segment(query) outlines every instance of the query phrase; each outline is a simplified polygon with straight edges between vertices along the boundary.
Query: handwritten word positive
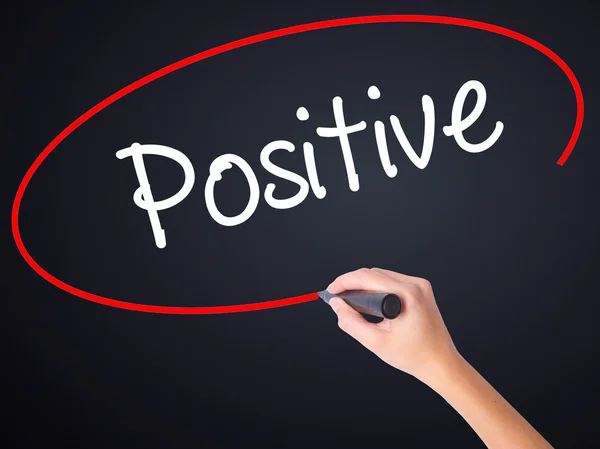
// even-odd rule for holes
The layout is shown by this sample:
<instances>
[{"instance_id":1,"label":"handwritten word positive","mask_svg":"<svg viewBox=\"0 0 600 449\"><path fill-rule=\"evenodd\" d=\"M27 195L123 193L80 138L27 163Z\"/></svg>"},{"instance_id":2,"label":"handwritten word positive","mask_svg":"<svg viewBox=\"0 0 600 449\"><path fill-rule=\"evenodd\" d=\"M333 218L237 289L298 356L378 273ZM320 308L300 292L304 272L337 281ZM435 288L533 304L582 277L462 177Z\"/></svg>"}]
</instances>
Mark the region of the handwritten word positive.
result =
<instances>
[{"instance_id":1,"label":"handwritten word positive","mask_svg":"<svg viewBox=\"0 0 600 449\"><path fill-rule=\"evenodd\" d=\"M131 157L140 187L134 192L133 201L138 207L147 211L157 248L166 247L166 237L157 212L171 208L185 199L193 188L195 180L194 168L188 157L176 149L162 145L133 143L130 147L117 151L116 156L120 159ZM255 172L243 158L234 154L222 154L211 163L204 191L206 206L212 218L222 226L236 226L248 220L256 210L260 197L260 187ZM308 180L299 174L275 165L270 159L272 153L279 150L295 152L295 144L285 140L277 140L267 144L261 151L260 162L265 170L275 176L298 185L299 191L289 198L279 199L274 197L275 184L269 182L264 191L264 201L274 209L290 209L302 203L311 191L319 199L326 197L326 189L320 182L315 161L313 145L309 142L303 142L303 151ZM480 153L490 148L499 138L503 130L503 122L497 121L494 130L487 139L479 143L468 142L462 134L482 115L486 102L486 89L480 81L472 80L467 82L458 90L452 107L450 125L442 127L444 135L453 137L460 148L470 153ZM345 120L342 97L334 97L332 102L335 127L317 127L316 132L321 138L338 138L342 152L350 190L359 191L359 176L355 169L349 136L365 130L367 126L365 121L348 125ZM144 155L154 155L166 157L180 164L184 172L184 183L178 192L169 198L158 201L154 200L144 161ZM245 176L249 186L249 200L244 210L236 216L225 216L219 210L214 197L214 189L217 182L223 180L223 172L233 167L237 166ZM417 154L408 140L398 118L391 114L389 121L393 132L400 145L412 163L421 170L428 165L433 149L435 129L435 107L431 96L422 95L422 106L424 117L424 134L421 155ZM377 148L383 169L389 178L395 177L398 171L396 165L391 162L386 138L386 123L376 120L373 125ZM466 118L462 118L465 99L472 90L476 92L476 105ZM366 93L371 100L379 99L381 94L377 86L371 86ZM305 121L310 117L306 107L299 107L296 113L298 120Z\"/></svg>"}]
</instances>

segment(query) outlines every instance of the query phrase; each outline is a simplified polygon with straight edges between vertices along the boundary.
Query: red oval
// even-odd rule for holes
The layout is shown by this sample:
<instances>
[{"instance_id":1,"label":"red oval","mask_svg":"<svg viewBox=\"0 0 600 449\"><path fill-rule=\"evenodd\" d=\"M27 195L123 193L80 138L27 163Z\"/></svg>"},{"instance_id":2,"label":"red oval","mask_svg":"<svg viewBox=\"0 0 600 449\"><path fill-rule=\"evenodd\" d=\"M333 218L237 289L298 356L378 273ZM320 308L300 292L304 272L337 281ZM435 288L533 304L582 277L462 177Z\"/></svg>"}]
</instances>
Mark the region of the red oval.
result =
<instances>
[{"instance_id":1,"label":"red oval","mask_svg":"<svg viewBox=\"0 0 600 449\"><path fill-rule=\"evenodd\" d=\"M41 276L54 285L72 294L88 300L109 306L136 311L170 314L215 314L251 311L290 305L314 300L318 298L317 292L300 296L263 302L238 305L202 307L181 307L146 305L116 300L92 294L69 285L48 273L29 255L21 238L18 223L18 213L24 192L33 175L48 155L68 136L83 123L114 102L135 90L161 77L191 64L234 49L275 38L315 30L350 25L378 23L409 22L444 24L474 28L506 36L528 45L544 54L557 64L567 76L575 92L577 107L577 114L575 126L567 146L557 162L561 166L565 163L577 141L582 127L584 110L583 95L578 81L572 71L562 59L547 47L528 37L508 29L485 23L466 19L437 16L403 15L383 15L346 18L317 22L285 28L256 35L225 44L202 52L179 61L152 73L125 87L102 101L79 117L66 128L47 146L30 167L22 180L15 197L12 210L12 231L18 249L28 264Z\"/></svg>"}]
</instances>

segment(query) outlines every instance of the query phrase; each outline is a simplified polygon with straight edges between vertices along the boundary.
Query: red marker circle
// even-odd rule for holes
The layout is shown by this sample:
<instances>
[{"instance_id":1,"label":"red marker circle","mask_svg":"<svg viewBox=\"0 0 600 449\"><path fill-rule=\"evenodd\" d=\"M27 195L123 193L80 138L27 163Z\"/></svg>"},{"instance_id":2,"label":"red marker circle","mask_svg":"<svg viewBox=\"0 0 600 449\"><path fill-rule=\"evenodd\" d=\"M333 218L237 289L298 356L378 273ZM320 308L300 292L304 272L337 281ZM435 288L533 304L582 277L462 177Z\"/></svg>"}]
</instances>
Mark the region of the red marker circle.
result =
<instances>
[{"instance_id":1,"label":"red marker circle","mask_svg":"<svg viewBox=\"0 0 600 449\"><path fill-rule=\"evenodd\" d=\"M161 77L194 63L228 51L276 38L315 30L350 25L382 23L427 23L453 25L478 29L505 36L523 43L539 51L556 63L567 76L575 92L577 111L575 126L567 145L556 163L562 166L570 155L578 139L583 123L584 107L582 90L577 79L571 69L556 53L533 39L511 30L491 24L466 19L438 16L416 15L381 15L336 19L294 26L260 34L235 41L201 52L160 69L119 90L90 109L74 121L50 142L30 167L19 185L13 204L11 222L15 243L26 262L42 277L55 286L67 292L87 300L108 306L135 311L168 314L219 314L252 311L285 306L316 300L318 295L314 293L277 300L237 305L200 307L184 307L147 305L117 300L90 293L67 284L46 271L33 259L26 249L20 235L18 216L24 192L32 177L44 160L61 142L86 121L116 101L137 89Z\"/></svg>"}]
</instances>

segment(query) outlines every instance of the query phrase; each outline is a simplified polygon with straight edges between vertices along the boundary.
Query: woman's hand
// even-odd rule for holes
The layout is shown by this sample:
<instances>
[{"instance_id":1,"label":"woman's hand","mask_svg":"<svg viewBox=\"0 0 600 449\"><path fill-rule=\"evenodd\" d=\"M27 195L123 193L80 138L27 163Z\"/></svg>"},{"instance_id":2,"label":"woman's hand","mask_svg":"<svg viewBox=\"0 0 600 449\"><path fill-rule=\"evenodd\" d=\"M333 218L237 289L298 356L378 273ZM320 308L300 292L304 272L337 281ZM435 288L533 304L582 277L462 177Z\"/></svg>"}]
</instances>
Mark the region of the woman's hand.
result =
<instances>
[{"instance_id":1,"label":"woman's hand","mask_svg":"<svg viewBox=\"0 0 600 449\"><path fill-rule=\"evenodd\" d=\"M340 298L331 298L330 305L337 314L339 327L357 340L387 363L421 380L444 398L468 423L490 449L552 449L551 445L457 352L440 314L429 282L423 279L376 268L362 269L338 277L326 290L333 294L348 290L366 290L398 294L403 304L403 310L396 319L370 323Z\"/></svg>"},{"instance_id":2,"label":"woman's hand","mask_svg":"<svg viewBox=\"0 0 600 449\"><path fill-rule=\"evenodd\" d=\"M394 320L384 320L376 324L368 322L357 312L340 298L332 298L330 305L337 315L339 327L366 347L387 363L427 383L437 375L447 365L455 362L459 357L438 309L431 285L427 280L377 268L363 268L340 276L326 289L333 294L348 290L369 290L397 294L401 299L403 308L401 314Z\"/></svg>"}]
</instances>

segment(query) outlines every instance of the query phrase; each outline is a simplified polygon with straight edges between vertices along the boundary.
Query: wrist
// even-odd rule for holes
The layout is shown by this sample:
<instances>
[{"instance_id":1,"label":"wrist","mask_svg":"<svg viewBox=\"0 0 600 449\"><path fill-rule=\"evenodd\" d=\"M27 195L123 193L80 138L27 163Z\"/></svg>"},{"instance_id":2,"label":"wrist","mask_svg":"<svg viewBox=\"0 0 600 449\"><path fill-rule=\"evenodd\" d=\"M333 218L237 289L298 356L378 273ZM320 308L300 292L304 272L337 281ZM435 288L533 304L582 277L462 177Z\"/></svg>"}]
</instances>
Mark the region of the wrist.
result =
<instances>
[{"instance_id":1,"label":"wrist","mask_svg":"<svg viewBox=\"0 0 600 449\"><path fill-rule=\"evenodd\" d=\"M465 372L469 365L459 352L454 349L434 360L426 371L424 375L418 378L435 391L440 393L449 386L458 382Z\"/></svg>"}]
</instances>

